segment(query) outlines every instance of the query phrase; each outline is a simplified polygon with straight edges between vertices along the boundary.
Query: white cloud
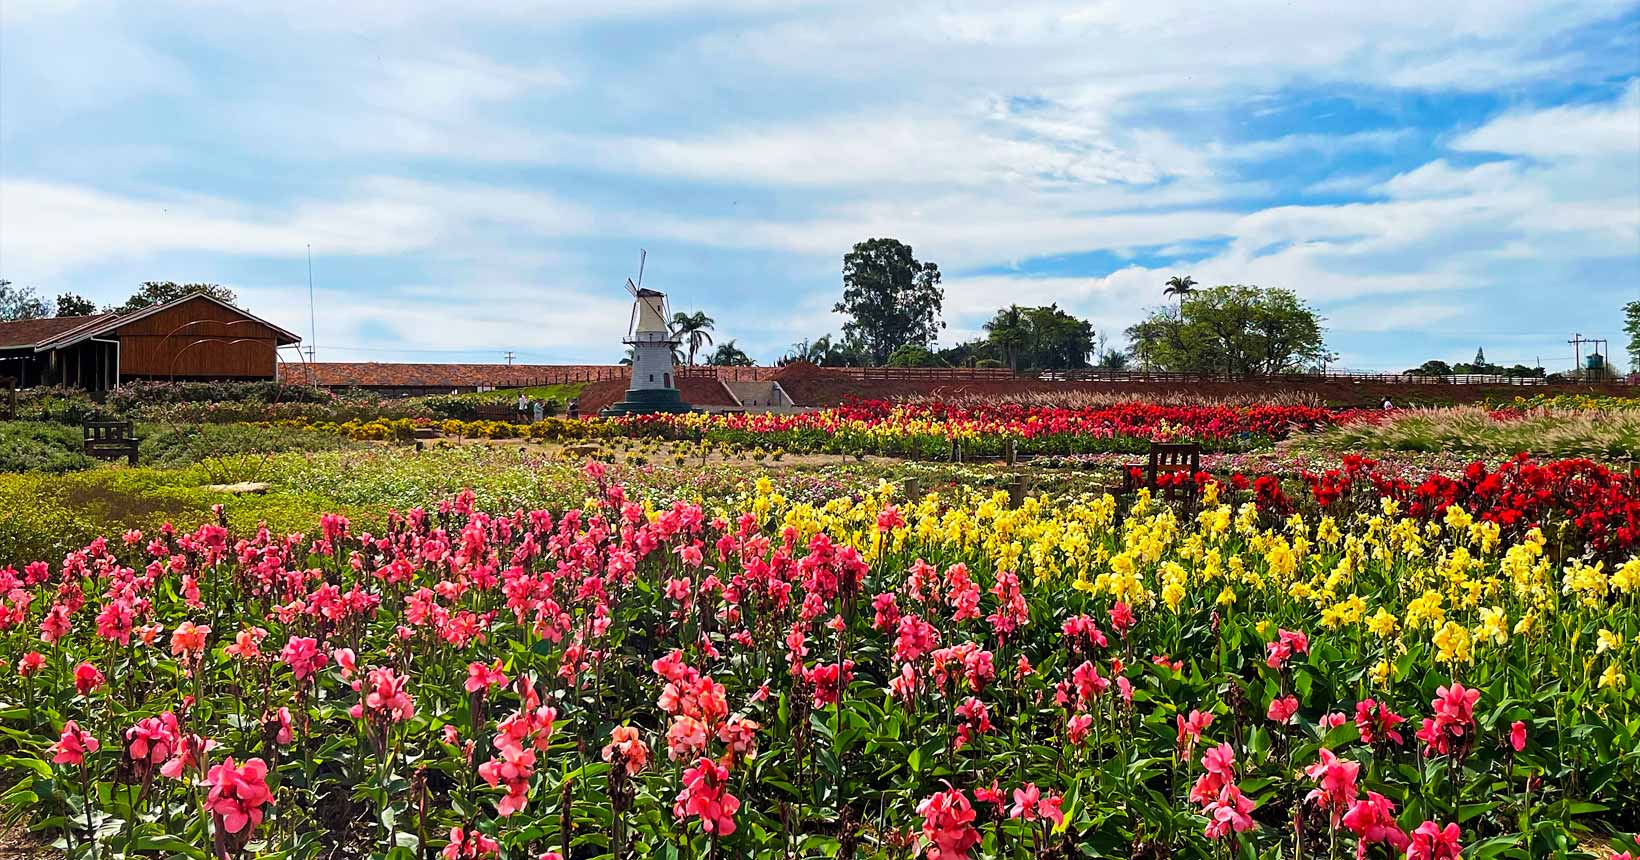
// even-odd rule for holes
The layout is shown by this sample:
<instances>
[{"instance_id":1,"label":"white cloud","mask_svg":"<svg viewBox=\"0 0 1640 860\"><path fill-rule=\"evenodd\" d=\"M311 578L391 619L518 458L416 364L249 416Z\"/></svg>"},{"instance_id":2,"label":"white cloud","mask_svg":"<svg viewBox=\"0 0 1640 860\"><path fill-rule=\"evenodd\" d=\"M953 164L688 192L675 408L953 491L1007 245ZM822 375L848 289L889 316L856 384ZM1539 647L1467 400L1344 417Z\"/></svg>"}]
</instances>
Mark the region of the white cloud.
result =
<instances>
[{"instance_id":1,"label":"white cloud","mask_svg":"<svg viewBox=\"0 0 1640 860\"><path fill-rule=\"evenodd\" d=\"M1634 163L1640 150L1640 78L1630 81L1616 101L1509 112L1454 140L1451 147L1455 150L1524 155L1553 160L1593 157L1617 157Z\"/></svg>"}]
</instances>

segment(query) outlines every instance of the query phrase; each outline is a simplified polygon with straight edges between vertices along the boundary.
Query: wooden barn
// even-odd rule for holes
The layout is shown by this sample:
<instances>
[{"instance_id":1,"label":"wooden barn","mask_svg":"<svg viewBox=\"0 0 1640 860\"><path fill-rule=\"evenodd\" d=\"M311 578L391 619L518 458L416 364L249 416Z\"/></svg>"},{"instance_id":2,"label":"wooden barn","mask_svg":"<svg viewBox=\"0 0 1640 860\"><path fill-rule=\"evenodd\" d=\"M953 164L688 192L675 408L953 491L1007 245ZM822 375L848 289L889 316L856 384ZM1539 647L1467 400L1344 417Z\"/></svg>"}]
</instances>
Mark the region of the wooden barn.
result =
<instances>
[{"instance_id":1,"label":"wooden barn","mask_svg":"<svg viewBox=\"0 0 1640 860\"><path fill-rule=\"evenodd\" d=\"M14 377L19 387L59 384L95 391L107 390L126 380L270 380L276 378L280 348L299 344L299 336L206 294L195 294L127 313L0 322L0 377Z\"/></svg>"}]
</instances>

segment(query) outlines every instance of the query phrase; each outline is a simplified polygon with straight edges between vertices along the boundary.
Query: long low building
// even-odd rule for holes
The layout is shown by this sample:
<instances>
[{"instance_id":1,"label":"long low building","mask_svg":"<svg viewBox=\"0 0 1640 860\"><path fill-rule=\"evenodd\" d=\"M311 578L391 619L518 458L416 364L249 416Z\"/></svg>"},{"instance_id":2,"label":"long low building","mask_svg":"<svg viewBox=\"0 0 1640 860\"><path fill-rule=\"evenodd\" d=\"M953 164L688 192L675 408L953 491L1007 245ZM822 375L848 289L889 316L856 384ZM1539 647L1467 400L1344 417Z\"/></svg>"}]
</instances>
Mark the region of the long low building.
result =
<instances>
[{"instance_id":1,"label":"long low building","mask_svg":"<svg viewBox=\"0 0 1640 860\"><path fill-rule=\"evenodd\" d=\"M549 365L449 363L318 362L309 364L291 362L280 368L281 379L287 382L313 385L334 390L354 388L390 396L415 396L566 383L584 383L627 378L631 369L618 365Z\"/></svg>"},{"instance_id":2,"label":"long low building","mask_svg":"<svg viewBox=\"0 0 1640 860\"><path fill-rule=\"evenodd\" d=\"M113 313L0 322L0 377L14 378L16 386L63 385L101 392L131 380L270 380L277 377L281 349L301 343L297 335L206 294L198 293L123 314Z\"/></svg>"}]
</instances>

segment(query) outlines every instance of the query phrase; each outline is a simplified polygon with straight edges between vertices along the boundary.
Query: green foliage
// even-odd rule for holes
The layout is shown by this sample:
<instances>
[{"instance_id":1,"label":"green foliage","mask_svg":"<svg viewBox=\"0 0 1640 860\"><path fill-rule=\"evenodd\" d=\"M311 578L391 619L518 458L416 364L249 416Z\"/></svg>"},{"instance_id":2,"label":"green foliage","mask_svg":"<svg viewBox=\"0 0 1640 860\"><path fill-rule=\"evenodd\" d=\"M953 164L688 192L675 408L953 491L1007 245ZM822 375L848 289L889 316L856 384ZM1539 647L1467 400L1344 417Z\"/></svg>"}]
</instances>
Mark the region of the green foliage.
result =
<instances>
[{"instance_id":1,"label":"green foliage","mask_svg":"<svg viewBox=\"0 0 1640 860\"><path fill-rule=\"evenodd\" d=\"M199 424L176 427L139 426L138 433L140 439L139 458L145 464L166 467L177 467L215 460L226 461L293 451L316 451L333 450L347 446L347 439L332 433L281 426L264 426L242 423L227 424ZM235 475L232 480L256 480L261 475Z\"/></svg>"},{"instance_id":2,"label":"green foliage","mask_svg":"<svg viewBox=\"0 0 1640 860\"><path fill-rule=\"evenodd\" d=\"M716 322L702 311L687 313L675 312L670 324L673 335L682 338L687 347L687 363L692 366L695 362L695 356L702 346L714 343L710 333Z\"/></svg>"},{"instance_id":3,"label":"green foliage","mask_svg":"<svg viewBox=\"0 0 1640 860\"><path fill-rule=\"evenodd\" d=\"M0 472L40 472L59 473L88 468L97 462L84 454L82 436L76 428L54 423L27 421L0 422Z\"/></svg>"},{"instance_id":4,"label":"green foliage","mask_svg":"<svg viewBox=\"0 0 1640 860\"><path fill-rule=\"evenodd\" d=\"M839 341L827 333L811 341L806 339L794 344L790 353L781 359L781 365L798 361L806 362L819 366L835 367L840 366L860 366L868 363L862 347L857 338L849 338Z\"/></svg>"},{"instance_id":5,"label":"green foliage","mask_svg":"<svg viewBox=\"0 0 1640 860\"><path fill-rule=\"evenodd\" d=\"M999 311L984 327L994 348L1012 368L1057 369L1087 368L1089 356L1095 351L1094 331L1091 323L1077 318L1059 309L1056 303L1048 306L1029 308L1012 305Z\"/></svg>"},{"instance_id":6,"label":"green foliage","mask_svg":"<svg viewBox=\"0 0 1640 860\"><path fill-rule=\"evenodd\" d=\"M916 261L912 247L896 240L873 238L857 244L843 259L843 297L833 310L851 317L842 327L846 336L860 341L873 364L883 364L892 352L903 345L930 346L944 325L939 316L944 302L938 265Z\"/></svg>"},{"instance_id":7,"label":"green foliage","mask_svg":"<svg viewBox=\"0 0 1640 860\"><path fill-rule=\"evenodd\" d=\"M1627 345L1627 350L1630 360L1631 372L1640 373L1640 299L1625 304L1623 308L1624 318L1623 330L1630 338Z\"/></svg>"},{"instance_id":8,"label":"green foliage","mask_svg":"<svg viewBox=\"0 0 1640 860\"><path fill-rule=\"evenodd\" d=\"M718 345L707 360L707 364L715 366L753 366L755 363L749 355L739 348L734 338Z\"/></svg>"},{"instance_id":9,"label":"green foliage","mask_svg":"<svg viewBox=\"0 0 1640 860\"><path fill-rule=\"evenodd\" d=\"M1179 372L1249 375L1297 372L1320 363L1327 356L1320 316L1289 289L1228 285L1190 292L1178 309L1164 307L1153 311L1148 318L1126 329L1133 353L1146 366Z\"/></svg>"},{"instance_id":10,"label":"green foliage","mask_svg":"<svg viewBox=\"0 0 1640 860\"><path fill-rule=\"evenodd\" d=\"M50 304L39 296L35 288L13 286L12 282L0 279L0 321L9 321L33 319L50 316L51 310Z\"/></svg>"},{"instance_id":11,"label":"green foliage","mask_svg":"<svg viewBox=\"0 0 1640 860\"><path fill-rule=\"evenodd\" d=\"M139 412L148 407L182 403L226 403L249 404L294 403L329 403L338 398L330 392L320 387L271 381L190 381L186 382L144 381L125 382L111 392L106 402L109 407L121 413Z\"/></svg>"},{"instance_id":12,"label":"green foliage","mask_svg":"<svg viewBox=\"0 0 1640 860\"><path fill-rule=\"evenodd\" d=\"M52 422L77 425L91 419L115 417L110 411L93 401L89 394L81 389L59 386L39 386L18 392L17 418L23 420Z\"/></svg>"},{"instance_id":13,"label":"green foliage","mask_svg":"<svg viewBox=\"0 0 1640 860\"><path fill-rule=\"evenodd\" d=\"M937 367L944 366L943 362L926 348L918 345L906 344L894 350L888 357L887 365L891 367Z\"/></svg>"},{"instance_id":14,"label":"green foliage","mask_svg":"<svg viewBox=\"0 0 1640 860\"><path fill-rule=\"evenodd\" d=\"M154 305L166 303L191 294L203 293L231 305L237 305L237 295L231 290L218 284L208 283L195 283L181 284L169 281L161 282L142 282L138 291L120 305L107 308L112 312L127 313Z\"/></svg>"},{"instance_id":15,"label":"green foliage","mask_svg":"<svg viewBox=\"0 0 1640 860\"><path fill-rule=\"evenodd\" d=\"M55 302L55 316L59 317L82 316L96 314L96 304L91 300L72 292L59 293Z\"/></svg>"}]
</instances>

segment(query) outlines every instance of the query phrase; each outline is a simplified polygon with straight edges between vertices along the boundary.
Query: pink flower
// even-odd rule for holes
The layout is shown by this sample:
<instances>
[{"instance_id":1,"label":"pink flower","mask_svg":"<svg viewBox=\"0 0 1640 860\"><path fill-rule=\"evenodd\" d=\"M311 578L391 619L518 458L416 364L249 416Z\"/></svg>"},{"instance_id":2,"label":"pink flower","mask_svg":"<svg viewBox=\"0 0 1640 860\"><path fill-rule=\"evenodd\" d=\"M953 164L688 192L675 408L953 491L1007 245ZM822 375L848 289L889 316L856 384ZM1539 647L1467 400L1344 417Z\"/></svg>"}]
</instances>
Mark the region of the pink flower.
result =
<instances>
[{"instance_id":1,"label":"pink flower","mask_svg":"<svg viewBox=\"0 0 1640 860\"><path fill-rule=\"evenodd\" d=\"M74 673L75 687L80 696L86 696L96 689L105 685L106 679L102 673L90 662L82 662L76 666Z\"/></svg>"},{"instance_id":2,"label":"pink flower","mask_svg":"<svg viewBox=\"0 0 1640 860\"><path fill-rule=\"evenodd\" d=\"M264 815L262 807L274 801L265 781L267 767L261 758L252 758L237 768L232 757L228 757L224 762L211 768L207 777L210 786L206 803L218 825L228 834L248 833L260 824Z\"/></svg>"},{"instance_id":3,"label":"pink flower","mask_svg":"<svg viewBox=\"0 0 1640 860\"><path fill-rule=\"evenodd\" d=\"M1448 824L1443 828L1432 821L1425 821L1413 833L1407 849L1406 860L1457 860L1462 852L1459 843L1461 833L1458 824Z\"/></svg>"},{"instance_id":4,"label":"pink flower","mask_svg":"<svg viewBox=\"0 0 1640 860\"><path fill-rule=\"evenodd\" d=\"M185 621L174 630L171 640L171 653L186 662L193 662L203 654L207 637L210 632L210 626L200 625Z\"/></svg>"},{"instance_id":5,"label":"pink flower","mask_svg":"<svg viewBox=\"0 0 1640 860\"><path fill-rule=\"evenodd\" d=\"M332 657L338 665L341 677L345 680L350 680L357 671L357 665L356 656L353 650L348 648L337 648L332 653Z\"/></svg>"},{"instance_id":6,"label":"pink flower","mask_svg":"<svg viewBox=\"0 0 1640 860\"><path fill-rule=\"evenodd\" d=\"M17 670L19 675L26 678L35 674L45 667L46 661L44 655L36 651L30 651L20 658L17 665Z\"/></svg>"},{"instance_id":7,"label":"pink flower","mask_svg":"<svg viewBox=\"0 0 1640 860\"><path fill-rule=\"evenodd\" d=\"M1308 637L1302 632L1289 631L1284 629L1279 631L1277 640L1269 643L1267 647L1267 664L1270 668L1277 669L1283 668L1294 655L1307 653L1309 649Z\"/></svg>"},{"instance_id":8,"label":"pink flower","mask_svg":"<svg viewBox=\"0 0 1640 860\"><path fill-rule=\"evenodd\" d=\"M1273 722L1280 724L1285 724L1290 722L1298 710L1299 704L1296 696L1290 695L1272 700L1268 708L1267 717Z\"/></svg>"},{"instance_id":9,"label":"pink flower","mask_svg":"<svg viewBox=\"0 0 1640 860\"><path fill-rule=\"evenodd\" d=\"M470 832L459 826L453 826L450 832L449 841L441 853L443 860L491 860L499 855L500 846L497 841L476 830Z\"/></svg>"},{"instance_id":10,"label":"pink flower","mask_svg":"<svg viewBox=\"0 0 1640 860\"><path fill-rule=\"evenodd\" d=\"M85 755L97 752L101 743L89 733L81 729L75 721L70 720L65 723L58 741L49 750L55 754L52 760L56 764L81 765Z\"/></svg>"},{"instance_id":11,"label":"pink flower","mask_svg":"<svg viewBox=\"0 0 1640 860\"><path fill-rule=\"evenodd\" d=\"M498 802L498 812L503 818L522 810L526 804L530 778L532 777L536 751L532 748L522 748L511 744L500 747L501 757L491 759L478 767L479 776L493 788L503 784L508 793Z\"/></svg>"},{"instance_id":12,"label":"pink flower","mask_svg":"<svg viewBox=\"0 0 1640 860\"><path fill-rule=\"evenodd\" d=\"M1402 736L1394 727L1405 722L1405 718L1394 713L1370 698L1357 703L1355 722L1359 731L1362 743L1379 746L1392 742L1398 745L1405 743Z\"/></svg>"},{"instance_id":13,"label":"pink flower","mask_svg":"<svg viewBox=\"0 0 1640 860\"><path fill-rule=\"evenodd\" d=\"M491 688L507 685L508 679L502 671L502 662L498 659L491 665L487 665L481 662L471 662L468 667L468 676L464 686L466 692L472 693Z\"/></svg>"},{"instance_id":14,"label":"pink flower","mask_svg":"<svg viewBox=\"0 0 1640 860\"><path fill-rule=\"evenodd\" d=\"M1510 737L1510 742L1514 751L1519 752L1525 748L1527 737L1527 724L1523 721L1516 721L1512 723Z\"/></svg>"},{"instance_id":15,"label":"pink flower","mask_svg":"<svg viewBox=\"0 0 1640 860\"><path fill-rule=\"evenodd\" d=\"M1231 784L1223 787L1217 799L1205 806L1204 811L1211 820L1205 830L1205 835L1211 839L1218 840L1231 833L1239 833L1258 827L1249 815L1256 806L1255 802L1243 794L1237 786Z\"/></svg>"},{"instance_id":16,"label":"pink flower","mask_svg":"<svg viewBox=\"0 0 1640 860\"><path fill-rule=\"evenodd\" d=\"M1054 822L1056 827L1063 823L1063 813L1060 808L1063 799L1050 795L1047 799L1043 799L1040 791L1034 783L1027 783L1021 788L1013 790L1013 806L1009 813L1011 818L1033 821L1045 818Z\"/></svg>"},{"instance_id":17,"label":"pink flower","mask_svg":"<svg viewBox=\"0 0 1640 860\"><path fill-rule=\"evenodd\" d=\"M1214 719L1214 714L1192 709L1188 717L1176 714L1177 734L1176 745L1182 749L1184 758L1189 758L1193 751L1195 743L1199 741L1206 728L1210 726Z\"/></svg>"},{"instance_id":18,"label":"pink flower","mask_svg":"<svg viewBox=\"0 0 1640 860\"><path fill-rule=\"evenodd\" d=\"M399 675L389 667L371 669L362 683L355 680L355 689L363 689L365 693L362 702L351 707L350 714L357 719L364 718L366 713L385 722L400 722L413 719L415 711L413 703L407 692L409 677Z\"/></svg>"},{"instance_id":19,"label":"pink flower","mask_svg":"<svg viewBox=\"0 0 1640 860\"><path fill-rule=\"evenodd\" d=\"M1080 746L1089 734L1092 724L1092 716L1088 714L1080 714L1070 718L1067 725L1067 741L1074 746Z\"/></svg>"},{"instance_id":20,"label":"pink flower","mask_svg":"<svg viewBox=\"0 0 1640 860\"><path fill-rule=\"evenodd\" d=\"M1360 766L1358 762L1341 760L1329 749L1321 748L1319 752L1320 762L1305 769L1305 775L1319 785L1306 796L1306 801L1315 802L1322 808L1330 811L1333 827L1337 827L1347 805L1354 801L1357 793L1357 782Z\"/></svg>"},{"instance_id":21,"label":"pink flower","mask_svg":"<svg viewBox=\"0 0 1640 860\"><path fill-rule=\"evenodd\" d=\"M1125 637L1128 631L1136 625L1136 619L1130 608L1125 602L1117 601L1109 611L1112 626L1117 632Z\"/></svg>"},{"instance_id":22,"label":"pink flower","mask_svg":"<svg viewBox=\"0 0 1640 860\"><path fill-rule=\"evenodd\" d=\"M1443 754L1454 753L1460 756L1467 752L1473 740L1473 709L1480 696L1479 689L1466 689L1460 684L1455 683L1450 687L1439 687L1437 698L1431 702L1435 713L1434 718L1425 718L1416 736L1425 743L1430 754Z\"/></svg>"},{"instance_id":23,"label":"pink flower","mask_svg":"<svg viewBox=\"0 0 1640 860\"><path fill-rule=\"evenodd\" d=\"M1406 848L1409 839L1396 822L1394 815L1394 804L1387 798L1375 792L1368 791L1366 798L1354 801L1340 822L1360 839L1358 856L1365 857L1369 845L1376 843L1387 843L1398 855Z\"/></svg>"},{"instance_id":24,"label":"pink flower","mask_svg":"<svg viewBox=\"0 0 1640 860\"><path fill-rule=\"evenodd\" d=\"M291 668L298 684L303 683L326 664L328 658L318 647L318 643L316 639L306 637L292 636L281 651L280 659Z\"/></svg>"},{"instance_id":25,"label":"pink flower","mask_svg":"<svg viewBox=\"0 0 1640 860\"><path fill-rule=\"evenodd\" d=\"M683 787L674 803L674 817L680 820L692 816L700 819L705 832L723 837L733 834L736 828L733 817L740 805L739 800L726 791L730 773L726 767L708 758L703 757L683 774Z\"/></svg>"},{"instance_id":26,"label":"pink flower","mask_svg":"<svg viewBox=\"0 0 1640 860\"><path fill-rule=\"evenodd\" d=\"M973 824L976 814L965 795L947 784L947 790L935 794L918 803L917 811L924 819L922 831L929 844L926 853L927 860L961 860L968 857L968 853L981 839Z\"/></svg>"},{"instance_id":27,"label":"pink flower","mask_svg":"<svg viewBox=\"0 0 1640 860\"><path fill-rule=\"evenodd\" d=\"M174 714L168 710L159 716L144 718L126 730L127 753L139 772L145 775L154 767L160 765L174 755L181 741L180 731Z\"/></svg>"},{"instance_id":28,"label":"pink flower","mask_svg":"<svg viewBox=\"0 0 1640 860\"><path fill-rule=\"evenodd\" d=\"M624 767L628 775L635 775L643 770L648 763L650 752L648 746L642 741L637 729L629 726L618 726L611 730L611 742L602 749L602 757L603 761L614 763L619 760Z\"/></svg>"}]
</instances>

